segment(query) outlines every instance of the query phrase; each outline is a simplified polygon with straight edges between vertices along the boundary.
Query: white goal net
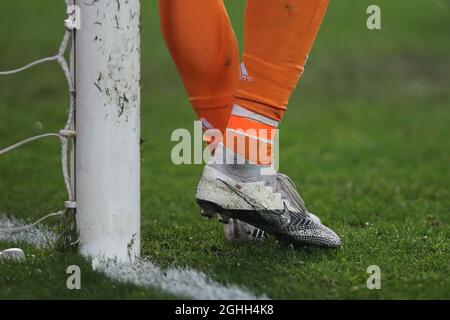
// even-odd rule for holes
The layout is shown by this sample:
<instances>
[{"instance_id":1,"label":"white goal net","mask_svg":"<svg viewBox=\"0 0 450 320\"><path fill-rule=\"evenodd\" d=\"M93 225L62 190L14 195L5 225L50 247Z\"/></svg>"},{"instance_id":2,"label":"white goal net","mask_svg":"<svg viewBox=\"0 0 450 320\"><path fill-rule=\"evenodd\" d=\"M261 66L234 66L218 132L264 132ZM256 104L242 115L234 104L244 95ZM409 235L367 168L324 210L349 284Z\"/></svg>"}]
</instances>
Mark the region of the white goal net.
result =
<instances>
[{"instance_id":1,"label":"white goal net","mask_svg":"<svg viewBox=\"0 0 450 320\"><path fill-rule=\"evenodd\" d=\"M69 154L71 146L73 146L75 134L74 127L75 95L75 90L74 81L70 71L68 63L65 57L66 52L76 27L76 12L75 7L66 0L67 10L69 16L65 22L66 30L56 55L37 60L17 69L5 71L0 71L0 76L11 76L18 73L23 72L35 66L45 63L56 62L60 67L65 77L69 94L68 115L65 125L59 132L47 133L27 138L10 146L0 149L0 156L5 154L34 141L46 138L55 137L59 139L61 146L61 165L64 182L67 193L67 199L64 209L57 212L48 214L34 223L28 226L15 228L4 229L0 229L0 232L7 233L11 233L23 231L32 227L49 217L54 216L61 216L75 208L75 203L73 187L69 167Z\"/></svg>"}]
</instances>

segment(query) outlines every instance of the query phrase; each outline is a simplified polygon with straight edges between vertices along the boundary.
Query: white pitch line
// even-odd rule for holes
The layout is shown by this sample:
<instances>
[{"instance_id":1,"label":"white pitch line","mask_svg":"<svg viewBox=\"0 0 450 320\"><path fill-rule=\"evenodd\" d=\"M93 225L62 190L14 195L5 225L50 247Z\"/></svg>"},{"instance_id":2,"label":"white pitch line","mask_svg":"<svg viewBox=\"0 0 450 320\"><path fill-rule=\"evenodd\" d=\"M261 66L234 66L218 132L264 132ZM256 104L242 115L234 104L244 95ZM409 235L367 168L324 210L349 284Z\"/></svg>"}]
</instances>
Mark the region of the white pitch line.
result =
<instances>
[{"instance_id":1,"label":"white pitch line","mask_svg":"<svg viewBox=\"0 0 450 320\"><path fill-rule=\"evenodd\" d=\"M147 259L141 259L134 263L120 263L112 260L104 261L100 261L94 260L92 264L95 271L103 273L109 278L120 282L133 284L140 287L149 288L159 288L168 293L193 299L204 300L252 300L261 299L265 300L270 299L265 295L256 295L247 290L236 285L225 285L209 278L202 272L189 268L173 268L162 269ZM49 247L53 243L56 238L55 234L44 227L34 227L27 231L13 234L3 233L0 232L0 241L6 241L14 243L28 243L42 248ZM10 218L0 215L0 229L4 229L26 225L23 221L14 218Z\"/></svg>"},{"instance_id":2,"label":"white pitch line","mask_svg":"<svg viewBox=\"0 0 450 320\"><path fill-rule=\"evenodd\" d=\"M39 229L35 227L28 229L28 230L15 233L4 233L0 232L0 241L5 241L15 243L27 243L42 248L50 247L56 239L56 235L52 232L47 229L42 225ZM21 220L14 218L10 218L4 215L0 215L0 229L9 229L13 228L26 226L26 224Z\"/></svg>"},{"instance_id":3,"label":"white pitch line","mask_svg":"<svg viewBox=\"0 0 450 320\"><path fill-rule=\"evenodd\" d=\"M125 283L131 283L140 286L151 288L160 288L165 291L174 294L200 300L253 300L268 299L266 295L258 296L246 290L235 285L223 285L209 278L203 273L190 268L175 268L161 269L149 260L142 259L134 263L120 263L108 261L97 262L93 263L94 269L101 271L109 277Z\"/></svg>"}]
</instances>

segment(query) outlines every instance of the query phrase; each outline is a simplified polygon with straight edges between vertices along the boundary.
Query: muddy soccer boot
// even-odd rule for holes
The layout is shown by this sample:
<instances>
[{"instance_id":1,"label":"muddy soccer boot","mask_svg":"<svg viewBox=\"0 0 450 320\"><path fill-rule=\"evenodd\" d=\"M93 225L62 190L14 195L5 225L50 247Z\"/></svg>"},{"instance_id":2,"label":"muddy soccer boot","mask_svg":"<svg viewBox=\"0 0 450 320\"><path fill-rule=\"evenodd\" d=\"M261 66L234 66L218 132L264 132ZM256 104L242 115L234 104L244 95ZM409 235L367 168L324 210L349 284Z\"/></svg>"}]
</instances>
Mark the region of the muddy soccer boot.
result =
<instances>
[{"instance_id":1,"label":"muddy soccer boot","mask_svg":"<svg viewBox=\"0 0 450 320\"><path fill-rule=\"evenodd\" d=\"M292 181L286 175L274 173L262 175L259 166L245 164L241 165L219 164L213 162L206 165L197 188L197 202L203 210L203 215L213 218L217 217L226 224L235 219L239 220L265 232L275 235L280 241L303 245L313 245L332 248L338 248L341 244L339 236L330 229L323 225L308 212ZM257 235L255 230L246 233Z\"/></svg>"}]
</instances>

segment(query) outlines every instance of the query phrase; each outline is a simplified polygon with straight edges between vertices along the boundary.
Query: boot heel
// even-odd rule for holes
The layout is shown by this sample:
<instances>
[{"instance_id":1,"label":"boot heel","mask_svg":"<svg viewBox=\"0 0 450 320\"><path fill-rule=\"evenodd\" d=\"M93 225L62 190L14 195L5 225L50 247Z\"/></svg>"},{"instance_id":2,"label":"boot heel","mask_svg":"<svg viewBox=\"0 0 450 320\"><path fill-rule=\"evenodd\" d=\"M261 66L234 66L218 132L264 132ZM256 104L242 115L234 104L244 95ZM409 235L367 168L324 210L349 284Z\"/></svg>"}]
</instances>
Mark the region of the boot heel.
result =
<instances>
[{"instance_id":1,"label":"boot heel","mask_svg":"<svg viewBox=\"0 0 450 320\"><path fill-rule=\"evenodd\" d=\"M199 200L197 200L198 205L202 208L201 215L210 219L218 219L218 221L224 223L224 224L228 224L230 220L230 217L222 213L218 213L222 210L216 205L210 202Z\"/></svg>"},{"instance_id":2,"label":"boot heel","mask_svg":"<svg viewBox=\"0 0 450 320\"><path fill-rule=\"evenodd\" d=\"M217 211L217 206L212 203L206 201L198 200L196 201L202 210L201 213L201 215L210 219L217 218L217 214L218 210Z\"/></svg>"},{"instance_id":3,"label":"boot heel","mask_svg":"<svg viewBox=\"0 0 450 320\"><path fill-rule=\"evenodd\" d=\"M215 210L210 209L206 209L202 208L201 215L209 219L211 219L216 218L217 214L215 211Z\"/></svg>"},{"instance_id":4,"label":"boot heel","mask_svg":"<svg viewBox=\"0 0 450 320\"><path fill-rule=\"evenodd\" d=\"M230 221L230 217L223 214L217 214L218 216L219 223L220 222L224 224L228 224Z\"/></svg>"}]
</instances>

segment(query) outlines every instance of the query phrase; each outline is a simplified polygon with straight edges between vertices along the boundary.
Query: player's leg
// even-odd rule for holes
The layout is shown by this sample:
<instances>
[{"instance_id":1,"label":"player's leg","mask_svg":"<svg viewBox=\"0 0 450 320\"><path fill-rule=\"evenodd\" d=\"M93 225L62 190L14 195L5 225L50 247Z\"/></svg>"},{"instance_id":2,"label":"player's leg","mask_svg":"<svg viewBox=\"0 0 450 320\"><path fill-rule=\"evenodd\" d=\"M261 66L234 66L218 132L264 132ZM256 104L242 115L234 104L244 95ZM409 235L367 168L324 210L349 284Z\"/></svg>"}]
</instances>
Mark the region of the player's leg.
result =
<instances>
[{"instance_id":1,"label":"player's leg","mask_svg":"<svg viewBox=\"0 0 450 320\"><path fill-rule=\"evenodd\" d=\"M238 52L237 43L227 13L222 0L159 0L159 7L162 31L169 50L175 62L194 109L199 119L203 121L206 128L211 127L224 130L228 121L238 78Z\"/></svg>"},{"instance_id":2,"label":"player's leg","mask_svg":"<svg viewBox=\"0 0 450 320\"><path fill-rule=\"evenodd\" d=\"M232 129L240 128L247 129L261 126L250 121L246 121L241 118L245 117L263 123L267 129L276 128L283 116L288 104L289 99L303 72L305 64L319 29L327 8L328 0L290 0L286 1L274 0L248 0L245 21L245 44L241 67L241 77L236 90L235 109L229 123L228 127Z\"/></svg>"},{"instance_id":3,"label":"player's leg","mask_svg":"<svg viewBox=\"0 0 450 320\"><path fill-rule=\"evenodd\" d=\"M160 0L159 5L162 28L165 40L183 81L193 107L198 117L202 122L205 129L215 128L224 132L230 115L238 79L238 52L237 43L222 0ZM241 221L235 220L223 227L228 240L253 240L264 239L266 233Z\"/></svg>"},{"instance_id":4,"label":"player's leg","mask_svg":"<svg viewBox=\"0 0 450 320\"><path fill-rule=\"evenodd\" d=\"M276 235L281 239L303 244L312 244L330 247L340 247L340 239L333 231L323 225L309 213L293 182L286 176L276 172L272 166L271 146L273 142L272 130L276 128L286 109L289 98L299 79L327 7L327 0L248 0L245 25L245 46L240 80L236 92L235 104L227 128L226 144L220 144L211 162L206 165L197 190L197 201L206 214L213 215L219 214L223 219L236 218ZM248 148L255 141L257 148ZM237 158L245 164L236 164ZM243 144L246 148L238 149ZM261 174L263 166L265 174ZM261 149L267 150L261 154Z\"/></svg>"}]
</instances>

